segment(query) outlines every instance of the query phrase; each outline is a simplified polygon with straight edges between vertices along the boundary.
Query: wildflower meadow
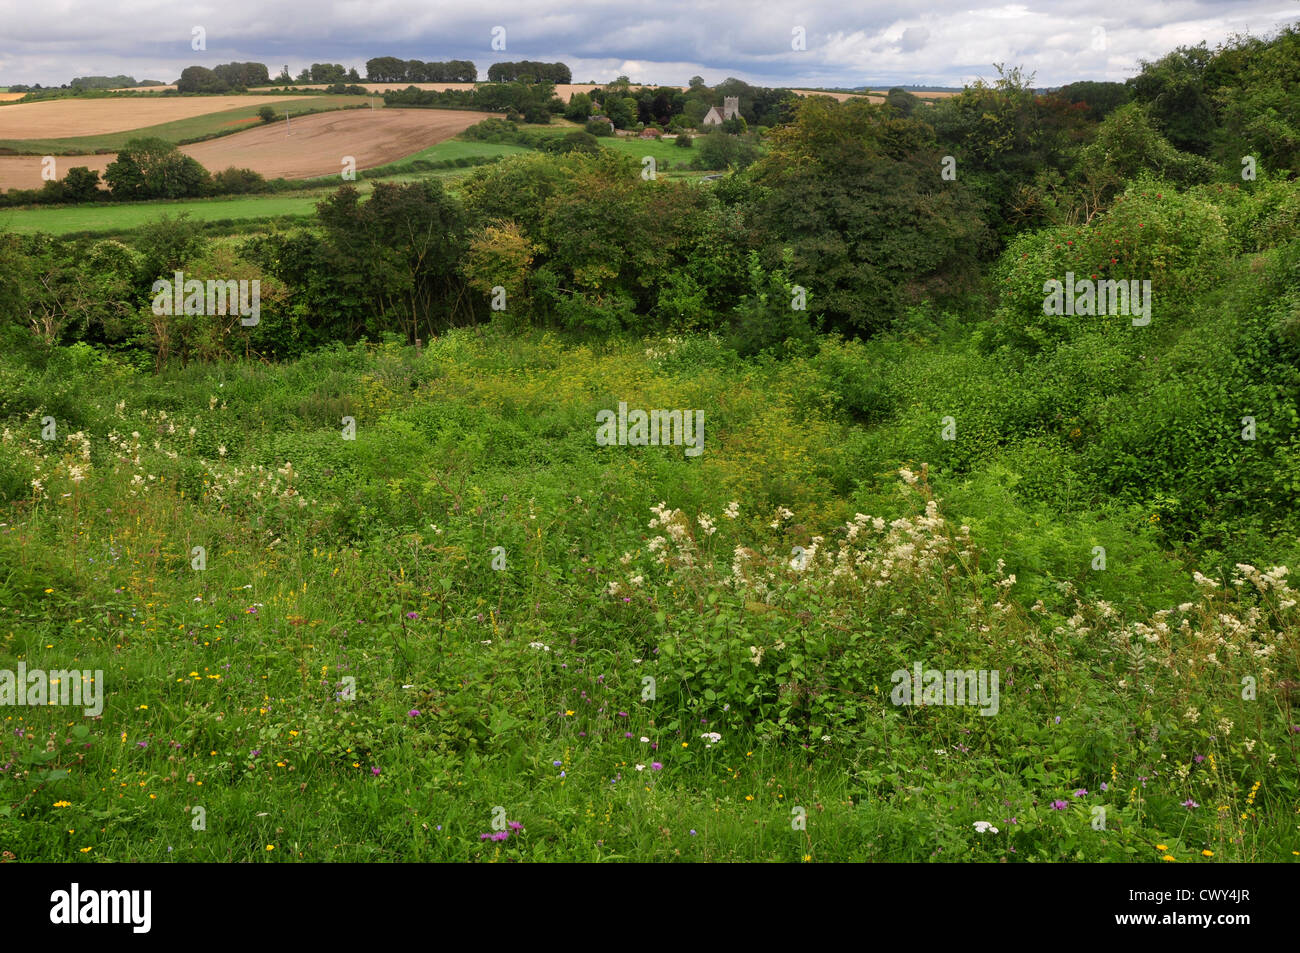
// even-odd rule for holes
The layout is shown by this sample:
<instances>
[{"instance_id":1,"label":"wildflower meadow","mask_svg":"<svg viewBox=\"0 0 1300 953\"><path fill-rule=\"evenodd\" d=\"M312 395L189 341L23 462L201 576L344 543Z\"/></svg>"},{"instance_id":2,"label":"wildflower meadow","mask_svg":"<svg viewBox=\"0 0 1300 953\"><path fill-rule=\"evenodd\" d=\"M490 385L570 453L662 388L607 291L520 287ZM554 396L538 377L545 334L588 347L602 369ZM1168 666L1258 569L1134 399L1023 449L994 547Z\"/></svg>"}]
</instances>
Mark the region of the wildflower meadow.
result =
<instances>
[{"instance_id":1,"label":"wildflower meadow","mask_svg":"<svg viewBox=\"0 0 1300 953\"><path fill-rule=\"evenodd\" d=\"M1125 28L1104 80L1069 77L1073 13L1038 66L939 86L863 86L862 59L832 63L864 33L795 23L754 44L774 86L702 71L659 87L625 75L574 85L591 66L520 59L546 36L493 26L491 64L372 56L293 69L214 61L246 41L184 26L176 84L98 75L0 93L0 176L59 175L0 195L0 863L681 862L1137 863L1156 866L1300 862L1300 28L1292 24L1147 56L1151 29ZM934 23L879 42L907 62L965 71ZM58 925L102 903L81 870L49 898ZM1026 11L1011 6L947 32L1003 45ZM1034 878L1041 912L1069 892ZM436 39L469 58L453 22ZM195 155L247 163L209 174Z\"/></svg>"}]
</instances>

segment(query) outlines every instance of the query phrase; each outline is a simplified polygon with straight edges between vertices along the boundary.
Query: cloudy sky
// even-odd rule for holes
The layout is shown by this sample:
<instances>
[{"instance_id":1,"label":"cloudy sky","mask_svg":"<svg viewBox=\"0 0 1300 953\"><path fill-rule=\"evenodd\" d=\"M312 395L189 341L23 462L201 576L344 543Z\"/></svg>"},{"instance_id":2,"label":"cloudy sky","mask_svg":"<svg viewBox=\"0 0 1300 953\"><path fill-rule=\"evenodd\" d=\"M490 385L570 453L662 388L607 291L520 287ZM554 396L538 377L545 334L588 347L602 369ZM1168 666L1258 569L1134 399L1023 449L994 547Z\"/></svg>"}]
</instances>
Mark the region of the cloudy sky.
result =
<instances>
[{"instance_id":1,"label":"cloudy sky","mask_svg":"<svg viewBox=\"0 0 1300 953\"><path fill-rule=\"evenodd\" d=\"M194 4L162 0L0 0L0 83L64 84L74 76L104 74L173 81L185 66L249 60L267 63L273 75L286 62L294 74L312 62L339 62L363 72L366 59L387 55L426 60L470 59L484 77L491 62L508 59L560 60L572 66L574 80L604 82L624 73L637 82L681 85L698 73L710 84L732 75L760 85L853 87L916 84L959 86L978 77L992 78L994 63L1024 66L1041 88L1081 79L1122 81L1135 73L1139 61L1205 40L1212 46L1239 32L1263 35L1300 18L1298 0L1139 0L1042 0L1024 5L938 0L921 5L873 0L623 0L475 0L231 0ZM195 26L206 31L206 50L191 49ZM495 27L504 27L505 51L492 49Z\"/></svg>"}]
</instances>

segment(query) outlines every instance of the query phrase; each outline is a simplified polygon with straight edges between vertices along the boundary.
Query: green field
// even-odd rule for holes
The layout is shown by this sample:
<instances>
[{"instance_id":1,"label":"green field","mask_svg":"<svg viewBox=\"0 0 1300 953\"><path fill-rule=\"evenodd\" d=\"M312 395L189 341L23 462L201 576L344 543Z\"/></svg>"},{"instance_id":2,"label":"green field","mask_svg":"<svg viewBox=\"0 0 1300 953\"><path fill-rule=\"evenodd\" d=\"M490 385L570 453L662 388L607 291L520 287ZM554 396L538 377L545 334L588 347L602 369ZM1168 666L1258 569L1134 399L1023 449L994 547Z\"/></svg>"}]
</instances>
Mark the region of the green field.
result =
<instances>
[{"instance_id":1,"label":"green field","mask_svg":"<svg viewBox=\"0 0 1300 953\"><path fill-rule=\"evenodd\" d=\"M48 139L0 139L0 150L10 150L21 154L44 155L92 154L100 150L111 151L119 149L133 138L154 137L179 143L233 133L256 127L257 122L227 125L240 120L256 119L258 110L269 104L282 118L287 109L291 116L360 106L371 98L345 95L322 95L273 103L259 102L257 97L250 97L250 105L131 130L88 136ZM382 100L376 100L376 108L382 108Z\"/></svg>"},{"instance_id":2,"label":"green field","mask_svg":"<svg viewBox=\"0 0 1300 953\"><path fill-rule=\"evenodd\" d=\"M641 139L637 137L600 137L601 145L632 157L639 163L645 155L654 157L658 174L667 173L670 177L701 174L708 174L684 168L697 156L697 148L680 148L675 145L675 140Z\"/></svg>"},{"instance_id":3,"label":"green field","mask_svg":"<svg viewBox=\"0 0 1300 953\"><path fill-rule=\"evenodd\" d=\"M324 190L270 195L139 203L69 206L42 208L0 209L0 229L22 234L41 232L56 235L85 232L114 233L132 230L167 215L189 214L196 221L247 220L311 214L325 191Z\"/></svg>"},{"instance_id":4,"label":"green field","mask_svg":"<svg viewBox=\"0 0 1300 953\"><path fill-rule=\"evenodd\" d=\"M22 234L42 233L61 235L86 232L104 234L129 231L167 215L186 213L194 220L209 222L227 220L246 221L312 214L316 202L342 182L335 177L320 181L320 188L307 191L219 198L114 204L0 209L0 229ZM443 161L460 158L495 157L532 152L525 147L452 139L427 148L385 168L384 181L407 182L428 178L447 180L458 178L473 171L472 167L419 171L406 168L414 160ZM361 178L354 184L363 192L369 191L374 180Z\"/></svg>"}]
</instances>

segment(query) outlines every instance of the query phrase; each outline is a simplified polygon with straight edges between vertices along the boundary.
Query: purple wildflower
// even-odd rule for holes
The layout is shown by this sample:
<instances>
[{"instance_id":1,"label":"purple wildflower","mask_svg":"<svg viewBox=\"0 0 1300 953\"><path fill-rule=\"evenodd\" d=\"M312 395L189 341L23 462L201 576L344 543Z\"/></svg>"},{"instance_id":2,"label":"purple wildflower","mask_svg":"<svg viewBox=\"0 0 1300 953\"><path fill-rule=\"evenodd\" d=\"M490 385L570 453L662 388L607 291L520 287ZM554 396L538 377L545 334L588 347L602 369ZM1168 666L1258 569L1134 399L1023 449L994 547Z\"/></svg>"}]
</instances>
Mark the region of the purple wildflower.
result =
<instances>
[{"instance_id":1,"label":"purple wildflower","mask_svg":"<svg viewBox=\"0 0 1300 953\"><path fill-rule=\"evenodd\" d=\"M1051 809L1056 810L1064 810L1068 808L1068 803L1060 798L1051 802Z\"/></svg>"}]
</instances>

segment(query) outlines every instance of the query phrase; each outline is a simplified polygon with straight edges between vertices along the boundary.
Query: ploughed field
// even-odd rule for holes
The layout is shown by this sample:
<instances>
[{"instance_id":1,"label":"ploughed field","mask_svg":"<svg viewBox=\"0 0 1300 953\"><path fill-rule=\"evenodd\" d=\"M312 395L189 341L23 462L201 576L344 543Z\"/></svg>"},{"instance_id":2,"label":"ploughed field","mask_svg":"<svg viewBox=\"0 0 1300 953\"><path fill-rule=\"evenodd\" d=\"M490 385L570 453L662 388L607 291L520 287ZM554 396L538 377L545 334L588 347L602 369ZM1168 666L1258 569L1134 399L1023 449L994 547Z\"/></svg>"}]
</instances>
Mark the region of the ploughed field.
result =
<instances>
[{"instance_id":1,"label":"ploughed field","mask_svg":"<svg viewBox=\"0 0 1300 953\"><path fill-rule=\"evenodd\" d=\"M452 137L493 114L461 110L399 109L367 109L321 113L268 124L227 136L180 147L214 173L231 166L251 169L268 178L307 178L340 173L344 156L354 157L357 169L371 168L393 162ZM41 187L42 156L0 156L0 189ZM102 173L115 158L115 154L57 157L57 177L62 178L70 167L83 166ZM217 99L241 99L246 103L248 97L207 97L179 102L200 104ZM131 100L99 100L89 106L116 103L144 106ZM138 126L167 120L143 115ZM0 110L0 122L4 121L5 110ZM272 103L279 97L266 97Z\"/></svg>"}]
</instances>

